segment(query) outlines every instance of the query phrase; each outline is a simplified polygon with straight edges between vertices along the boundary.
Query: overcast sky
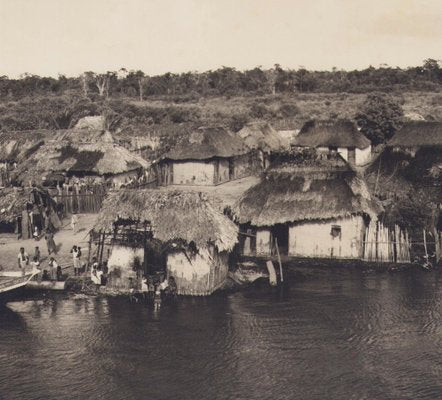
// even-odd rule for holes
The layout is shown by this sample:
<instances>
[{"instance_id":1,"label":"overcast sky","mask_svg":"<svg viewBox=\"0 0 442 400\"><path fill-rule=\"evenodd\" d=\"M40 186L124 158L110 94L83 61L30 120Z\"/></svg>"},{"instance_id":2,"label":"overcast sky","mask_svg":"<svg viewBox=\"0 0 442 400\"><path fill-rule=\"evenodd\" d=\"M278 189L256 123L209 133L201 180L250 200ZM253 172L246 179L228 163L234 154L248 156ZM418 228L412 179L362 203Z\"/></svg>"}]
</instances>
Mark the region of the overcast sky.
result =
<instances>
[{"instance_id":1,"label":"overcast sky","mask_svg":"<svg viewBox=\"0 0 442 400\"><path fill-rule=\"evenodd\" d=\"M99 72L121 69L140 69L150 75L168 72L202 71L230 65L240 70L257 66L270 67L277 63L288 68L330 69L334 67L346 69L358 69L383 64L404 67L421 64L425 58L442 59L442 0L118 0L0 0L0 74L15 77L25 72L41 75L56 76L60 73L72 76L88 70Z\"/></svg>"}]
</instances>

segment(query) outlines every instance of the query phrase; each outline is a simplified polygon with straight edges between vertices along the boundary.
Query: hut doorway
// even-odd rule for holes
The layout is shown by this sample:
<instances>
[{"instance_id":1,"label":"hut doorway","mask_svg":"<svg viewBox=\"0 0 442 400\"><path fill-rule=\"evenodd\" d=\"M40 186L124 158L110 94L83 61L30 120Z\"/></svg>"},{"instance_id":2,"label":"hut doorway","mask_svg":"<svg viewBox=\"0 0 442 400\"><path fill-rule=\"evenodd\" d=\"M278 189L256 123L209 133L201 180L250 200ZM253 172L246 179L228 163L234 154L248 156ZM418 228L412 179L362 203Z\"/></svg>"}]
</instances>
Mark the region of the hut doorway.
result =
<instances>
[{"instance_id":1,"label":"hut doorway","mask_svg":"<svg viewBox=\"0 0 442 400\"><path fill-rule=\"evenodd\" d=\"M280 255L288 255L289 241L289 228L288 224L274 224L271 229L272 241L273 247L277 242L279 249Z\"/></svg>"},{"instance_id":2,"label":"hut doorway","mask_svg":"<svg viewBox=\"0 0 442 400\"><path fill-rule=\"evenodd\" d=\"M234 162L233 158L229 158L229 180L233 180L234 178Z\"/></svg>"},{"instance_id":3,"label":"hut doorway","mask_svg":"<svg viewBox=\"0 0 442 400\"><path fill-rule=\"evenodd\" d=\"M348 162L353 165L356 165L356 154L355 147L349 147L348 150Z\"/></svg>"}]
</instances>

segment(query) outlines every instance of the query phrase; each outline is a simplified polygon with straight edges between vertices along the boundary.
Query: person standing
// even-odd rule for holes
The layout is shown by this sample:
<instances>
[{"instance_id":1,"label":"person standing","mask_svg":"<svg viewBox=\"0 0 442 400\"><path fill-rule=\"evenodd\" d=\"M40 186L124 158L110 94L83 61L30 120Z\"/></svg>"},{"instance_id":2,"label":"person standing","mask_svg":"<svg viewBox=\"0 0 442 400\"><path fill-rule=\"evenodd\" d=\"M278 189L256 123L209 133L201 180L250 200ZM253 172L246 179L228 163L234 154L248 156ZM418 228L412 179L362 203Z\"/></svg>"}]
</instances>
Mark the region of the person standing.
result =
<instances>
[{"instance_id":1,"label":"person standing","mask_svg":"<svg viewBox=\"0 0 442 400\"><path fill-rule=\"evenodd\" d=\"M72 254L73 258L73 264L74 272L74 276L80 275L80 260L79 251L76 245L74 245L70 252Z\"/></svg>"},{"instance_id":2,"label":"person standing","mask_svg":"<svg viewBox=\"0 0 442 400\"><path fill-rule=\"evenodd\" d=\"M51 257L49 262L50 272L50 276L52 281L56 281L57 279L57 274L58 264L56 261L54 257Z\"/></svg>"},{"instance_id":3,"label":"person standing","mask_svg":"<svg viewBox=\"0 0 442 400\"><path fill-rule=\"evenodd\" d=\"M36 245L34 252L34 258L36 258L38 262L40 262L41 256L40 250L38 245L37 247Z\"/></svg>"},{"instance_id":4,"label":"person standing","mask_svg":"<svg viewBox=\"0 0 442 400\"><path fill-rule=\"evenodd\" d=\"M141 281L141 290L144 302L147 302L148 294L148 289L149 291L148 284L148 280L146 276L144 274Z\"/></svg>"},{"instance_id":5,"label":"person standing","mask_svg":"<svg viewBox=\"0 0 442 400\"><path fill-rule=\"evenodd\" d=\"M74 212L71 217L71 226L74 233L76 233L76 227L78 223L78 218L76 214Z\"/></svg>"},{"instance_id":6,"label":"person standing","mask_svg":"<svg viewBox=\"0 0 442 400\"><path fill-rule=\"evenodd\" d=\"M18 266L21 270L23 275L25 274L26 267L29 263L29 257L28 255L25 251L24 247L21 247L18 256Z\"/></svg>"},{"instance_id":7,"label":"person standing","mask_svg":"<svg viewBox=\"0 0 442 400\"><path fill-rule=\"evenodd\" d=\"M54 234L49 230L48 230L45 235L46 245L47 243L48 254L51 255L51 253L57 254L57 251L54 239Z\"/></svg>"}]
</instances>

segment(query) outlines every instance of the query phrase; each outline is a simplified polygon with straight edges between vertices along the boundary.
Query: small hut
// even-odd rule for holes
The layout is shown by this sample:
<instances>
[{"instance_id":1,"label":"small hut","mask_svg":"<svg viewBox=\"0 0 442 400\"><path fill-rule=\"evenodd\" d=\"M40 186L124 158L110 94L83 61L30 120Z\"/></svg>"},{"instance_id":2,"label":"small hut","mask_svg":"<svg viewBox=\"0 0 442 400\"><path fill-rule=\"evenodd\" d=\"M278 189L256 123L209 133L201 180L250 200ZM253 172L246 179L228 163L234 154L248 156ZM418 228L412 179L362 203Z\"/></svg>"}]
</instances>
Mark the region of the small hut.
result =
<instances>
[{"instance_id":1,"label":"small hut","mask_svg":"<svg viewBox=\"0 0 442 400\"><path fill-rule=\"evenodd\" d=\"M237 226L229 219L214 207L204 194L193 191L164 191L156 189L127 189L110 193L104 202L95 230L108 231L113 230L119 221L132 221L134 226L141 226L145 220L151 226L153 238L166 244L166 263L167 275L175 277L179 294L192 295L209 295L223 284L227 276L228 268L228 256L237 241ZM137 260L144 260L143 248L135 248L120 244L114 244L110 251L108 262L111 277L113 272L120 280L119 284L124 287L126 283L121 281L121 277L135 277L134 269L141 263Z\"/></svg>"},{"instance_id":2,"label":"small hut","mask_svg":"<svg viewBox=\"0 0 442 400\"><path fill-rule=\"evenodd\" d=\"M238 133L240 137L245 143L251 151L256 153L257 158L260 162L261 169L265 169L269 166L272 153L280 151L287 147L285 144L283 139L269 123L259 121L261 122L252 122L245 125Z\"/></svg>"},{"instance_id":3,"label":"small hut","mask_svg":"<svg viewBox=\"0 0 442 400\"><path fill-rule=\"evenodd\" d=\"M442 122L436 121L411 121L405 123L402 127L393 137L388 143L387 146L398 151L407 151L414 154L418 149L425 148L437 148L442 149Z\"/></svg>"},{"instance_id":4,"label":"small hut","mask_svg":"<svg viewBox=\"0 0 442 400\"><path fill-rule=\"evenodd\" d=\"M260 183L248 190L232 209L241 226L242 231L247 233L242 239L242 254L270 256L276 243L281 254L288 256L334 258L361 258L364 229L371 219L376 219L377 210L363 181L340 155L319 155L304 153L292 160L270 168L263 176Z\"/></svg>"},{"instance_id":5,"label":"small hut","mask_svg":"<svg viewBox=\"0 0 442 400\"><path fill-rule=\"evenodd\" d=\"M72 137L75 132L71 130L67 132L58 132L54 140L47 141L25 161L18 166L16 176L16 181L27 184L31 181L40 182L42 178L54 173L64 173L68 177L76 177L80 178L87 177L108 181L117 186L137 177L142 169L148 167L148 162L123 147L113 143L110 134L102 133L95 140L83 141L79 137L74 141Z\"/></svg>"},{"instance_id":6,"label":"small hut","mask_svg":"<svg viewBox=\"0 0 442 400\"><path fill-rule=\"evenodd\" d=\"M0 232L7 233L16 233L24 239L32 238L35 226L41 233L44 229L53 228L57 229L62 226L56 211L56 203L46 189L38 187L25 188L7 188L0 191Z\"/></svg>"},{"instance_id":7,"label":"small hut","mask_svg":"<svg viewBox=\"0 0 442 400\"><path fill-rule=\"evenodd\" d=\"M319 121L313 120L305 123L297 136L293 139L292 146L302 148L314 148L319 152L327 153L332 152L337 152L347 161L353 165L365 165L371 160L371 141L361 133L353 122L348 120L326 121Z\"/></svg>"},{"instance_id":8,"label":"small hut","mask_svg":"<svg viewBox=\"0 0 442 400\"><path fill-rule=\"evenodd\" d=\"M252 161L250 151L241 138L222 127L200 127L178 143L162 157L159 163L159 176L161 184L166 185L216 185L251 175L252 171Z\"/></svg>"}]
</instances>

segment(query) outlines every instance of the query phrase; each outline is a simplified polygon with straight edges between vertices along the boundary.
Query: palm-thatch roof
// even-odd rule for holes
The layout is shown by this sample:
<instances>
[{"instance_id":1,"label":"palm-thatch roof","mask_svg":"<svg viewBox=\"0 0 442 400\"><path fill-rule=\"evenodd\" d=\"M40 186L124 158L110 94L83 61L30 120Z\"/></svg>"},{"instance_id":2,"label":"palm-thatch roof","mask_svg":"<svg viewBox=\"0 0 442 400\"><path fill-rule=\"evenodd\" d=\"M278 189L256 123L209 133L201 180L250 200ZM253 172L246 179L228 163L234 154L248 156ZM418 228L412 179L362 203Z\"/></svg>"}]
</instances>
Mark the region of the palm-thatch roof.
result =
<instances>
[{"instance_id":1,"label":"palm-thatch roof","mask_svg":"<svg viewBox=\"0 0 442 400\"><path fill-rule=\"evenodd\" d=\"M47 191L38 187L34 187L30 188L7 188L0 190L0 223L11 223L15 221L18 216L21 216L23 210L25 210L28 203L46 206L53 201Z\"/></svg>"},{"instance_id":2,"label":"palm-thatch roof","mask_svg":"<svg viewBox=\"0 0 442 400\"><path fill-rule=\"evenodd\" d=\"M377 203L373 201L364 182L339 155L328 158L318 156L295 160L291 162L281 164L270 169L263 175L260 183L246 191L233 208L233 212L240 223L250 223L255 226L269 226L280 223L287 223L311 220L324 220L363 214L375 217L381 210Z\"/></svg>"},{"instance_id":3,"label":"palm-thatch roof","mask_svg":"<svg viewBox=\"0 0 442 400\"><path fill-rule=\"evenodd\" d=\"M315 148L320 147L355 147L360 149L364 149L371 145L370 140L361 133L353 122L348 120L326 121L319 121L313 120L305 123L297 136L293 139L292 146L309 147Z\"/></svg>"},{"instance_id":4,"label":"palm-thatch roof","mask_svg":"<svg viewBox=\"0 0 442 400\"><path fill-rule=\"evenodd\" d=\"M52 131L44 130L31 130L33 131L11 132L0 132L0 161L11 162L19 162L27 158L43 144L45 139Z\"/></svg>"},{"instance_id":5,"label":"palm-thatch roof","mask_svg":"<svg viewBox=\"0 0 442 400\"><path fill-rule=\"evenodd\" d=\"M280 150L286 147L282 138L274 128L268 122L252 122L245 125L238 133L238 134L244 141L247 146L252 150L261 150L267 153Z\"/></svg>"},{"instance_id":6,"label":"palm-thatch roof","mask_svg":"<svg viewBox=\"0 0 442 400\"><path fill-rule=\"evenodd\" d=\"M69 174L94 175L105 176L114 175L135 170L141 168L147 168L149 163L142 158L121 146L107 142L83 143L78 143L67 141L58 141L54 140L46 143L40 147L37 151L17 168L15 173L17 181L22 181L26 179L32 180L50 172L65 172Z\"/></svg>"},{"instance_id":7,"label":"palm-thatch roof","mask_svg":"<svg viewBox=\"0 0 442 400\"><path fill-rule=\"evenodd\" d=\"M183 240L189 243L193 241L198 247L203 247L212 242L220 251L231 250L237 241L237 226L223 214L215 209L205 194L192 191L163 191L156 189L126 189L115 192L111 192L104 201L95 229L110 229L115 221L119 219L126 219L136 221L148 220L152 223L154 237L162 241L177 240Z\"/></svg>"},{"instance_id":8,"label":"palm-thatch roof","mask_svg":"<svg viewBox=\"0 0 442 400\"><path fill-rule=\"evenodd\" d=\"M162 159L179 160L197 160L210 159L216 157L222 157L226 158L246 154L250 151L247 146L241 138L233 134L223 127L200 127L177 143L173 148L162 157Z\"/></svg>"},{"instance_id":9,"label":"palm-thatch roof","mask_svg":"<svg viewBox=\"0 0 442 400\"><path fill-rule=\"evenodd\" d=\"M433 146L442 147L442 122L436 121L413 121L409 122L406 122L403 126L393 137L388 143L388 146L393 147L426 147Z\"/></svg>"}]
</instances>

